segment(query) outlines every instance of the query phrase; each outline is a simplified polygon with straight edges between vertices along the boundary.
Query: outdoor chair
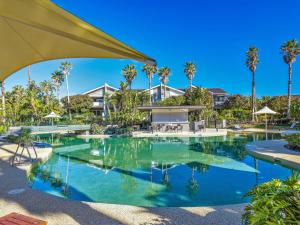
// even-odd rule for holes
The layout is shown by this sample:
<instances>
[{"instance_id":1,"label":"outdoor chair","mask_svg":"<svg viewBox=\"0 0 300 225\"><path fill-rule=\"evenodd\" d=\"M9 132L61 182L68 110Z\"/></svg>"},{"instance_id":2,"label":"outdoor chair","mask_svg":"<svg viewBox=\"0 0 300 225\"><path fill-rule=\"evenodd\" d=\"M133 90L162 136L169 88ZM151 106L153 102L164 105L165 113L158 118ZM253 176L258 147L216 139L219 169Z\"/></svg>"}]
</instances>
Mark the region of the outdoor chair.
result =
<instances>
[{"instance_id":1,"label":"outdoor chair","mask_svg":"<svg viewBox=\"0 0 300 225\"><path fill-rule=\"evenodd\" d=\"M37 159L37 153L35 148L33 142L31 135L30 130L22 130L19 135L17 139L18 141L18 145L16 150L11 160L11 165L14 165L15 162L20 162L26 148L26 150L31 162L33 160L30 153L29 148L32 148L34 152L35 156L35 159ZM20 148L22 148L22 149L18 159L17 157L18 153Z\"/></svg>"},{"instance_id":2,"label":"outdoor chair","mask_svg":"<svg viewBox=\"0 0 300 225\"><path fill-rule=\"evenodd\" d=\"M1 217L0 218L0 224L3 225L13 225L11 224L18 225L46 225L47 223L48 222L44 221L31 217L16 213L11 213L5 216Z\"/></svg>"},{"instance_id":3,"label":"outdoor chair","mask_svg":"<svg viewBox=\"0 0 300 225\"><path fill-rule=\"evenodd\" d=\"M183 130L183 126L180 124L178 124L177 127L177 132L180 131L182 132Z\"/></svg>"}]
</instances>

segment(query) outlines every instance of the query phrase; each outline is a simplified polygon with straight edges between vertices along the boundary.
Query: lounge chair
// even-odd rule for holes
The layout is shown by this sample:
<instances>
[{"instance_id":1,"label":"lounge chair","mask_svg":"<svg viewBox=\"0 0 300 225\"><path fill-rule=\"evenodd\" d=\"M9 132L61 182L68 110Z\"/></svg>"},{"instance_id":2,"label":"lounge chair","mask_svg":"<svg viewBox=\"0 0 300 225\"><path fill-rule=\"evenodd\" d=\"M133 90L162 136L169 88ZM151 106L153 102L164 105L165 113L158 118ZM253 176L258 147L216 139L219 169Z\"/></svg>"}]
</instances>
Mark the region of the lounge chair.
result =
<instances>
[{"instance_id":1,"label":"lounge chair","mask_svg":"<svg viewBox=\"0 0 300 225\"><path fill-rule=\"evenodd\" d=\"M289 128L290 129L296 129L297 131L297 126L299 123L300 122L296 121L294 122L293 122Z\"/></svg>"},{"instance_id":2,"label":"lounge chair","mask_svg":"<svg viewBox=\"0 0 300 225\"><path fill-rule=\"evenodd\" d=\"M241 126L237 124L236 124L234 125L233 125L232 129L235 130L242 130Z\"/></svg>"},{"instance_id":3,"label":"lounge chair","mask_svg":"<svg viewBox=\"0 0 300 225\"><path fill-rule=\"evenodd\" d=\"M34 218L20 214L16 213L11 213L3 217L0 217L0 224L3 225L9 225L13 224L18 225L46 225L47 223L48 222L44 221Z\"/></svg>"}]
</instances>

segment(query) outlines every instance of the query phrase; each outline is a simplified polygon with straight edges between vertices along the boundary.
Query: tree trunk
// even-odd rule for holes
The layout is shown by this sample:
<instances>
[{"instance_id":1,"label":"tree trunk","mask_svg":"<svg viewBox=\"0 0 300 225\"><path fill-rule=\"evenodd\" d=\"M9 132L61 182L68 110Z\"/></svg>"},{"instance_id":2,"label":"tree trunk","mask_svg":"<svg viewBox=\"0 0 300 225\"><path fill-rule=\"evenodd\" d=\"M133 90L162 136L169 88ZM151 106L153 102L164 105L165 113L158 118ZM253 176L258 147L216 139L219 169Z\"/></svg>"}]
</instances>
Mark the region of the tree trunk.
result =
<instances>
[{"instance_id":1,"label":"tree trunk","mask_svg":"<svg viewBox=\"0 0 300 225\"><path fill-rule=\"evenodd\" d=\"M2 100L2 104L3 116L3 123L5 123L6 119L6 112L5 97L5 84L4 79L1 83Z\"/></svg>"},{"instance_id":2,"label":"tree trunk","mask_svg":"<svg viewBox=\"0 0 300 225\"><path fill-rule=\"evenodd\" d=\"M287 118L290 119L291 117L290 113L291 101L291 92L292 76L292 63L289 63L288 66L288 99L287 114Z\"/></svg>"},{"instance_id":3,"label":"tree trunk","mask_svg":"<svg viewBox=\"0 0 300 225\"><path fill-rule=\"evenodd\" d=\"M150 105L152 105L152 97L151 92L152 82L152 78L153 77L149 76L149 91L150 101Z\"/></svg>"},{"instance_id":4,"label":"tree trunk","mask_svg":"<svg viewBox=\"0 0 300 225\"><path fill-rule=\"evenodd\" d=\"M188 80L190 81L190 89L192 92L192 79Z\"/></svg>"},{"instance_id":5,"label":"tree trunk","mask_svg":"<svg viewBox=\"0 0 300 225\"><path fill-rule=\"evenodd\" d=\"M69 119L72 120L72 117L70 109L70 100L69 89L68 80L68 76L69 75L65 74L66 80L67 94L68 105Z\"/></svg>"},{"instance_id":6,"label":"tree trunk","mask_svg":"<svg viewBox=\"0 0 300 225\"><path fill-rule=\"evenodd\" d=\"M256 112L256 88L255 77L255 73L253 70L252 75L252 122L255 122L256 117L254 113Z\"/></svg>"},{"instance_id":7,"label":"tree trunk","mask_svg":"<svg viewBox=\"0 0 300 225\"><path fill-rule=\"evenodd\" d=\"M31 67L29 64L28 69L28 87L31 83Z\"/></svg>"},{"instance_id":8,"label":"tree trunk","mask_svg":"<svg viewBox=\"0 0 300 225\"><path fill-rule=\"evenodd\" d=\"M57 97L59 103L60 101L60 89L57 85Z\"/></svg>"},{"instance_id":9,"label":"tree trunk","mask_svg":"<svg viewBox=\"0 0 300 225\"><path fill-rule=\"evenodd\" d=\"M166 98L166 84L164 84L164 101Z\"/></svg>"}]
</instances>

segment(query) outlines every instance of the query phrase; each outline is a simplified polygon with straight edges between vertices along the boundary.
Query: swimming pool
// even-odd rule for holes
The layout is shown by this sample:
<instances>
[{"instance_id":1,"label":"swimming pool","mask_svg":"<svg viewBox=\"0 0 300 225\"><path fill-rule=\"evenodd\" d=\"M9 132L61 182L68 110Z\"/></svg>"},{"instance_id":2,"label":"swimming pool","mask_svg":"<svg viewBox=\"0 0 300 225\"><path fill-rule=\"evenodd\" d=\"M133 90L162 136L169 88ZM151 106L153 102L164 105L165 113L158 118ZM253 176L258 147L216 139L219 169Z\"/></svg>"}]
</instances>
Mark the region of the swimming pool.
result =
<instances>
[{"instance_id":1,"label":"swimming pool","mask_svg":"<svg viewBox=\"0 0 300 225\"><path fill-rule=\"evenodd\" d=\"M54 135L46 135L37 137L39 141L45 141L53 145L54 152L47 162L34 168L33 171L32 188L41 190L55 195L74 200L143 206L204 206L243 203L249 201L242 196L256 185L277 178L284 179L292 173L291 169L254 158L246 153L245 146L248 142L265 138L263 134L251 134L247 135L232 135L224 137L185 137L181 138L173 137L142 138L122 137L99 139L84 139ZM276 134L273 138L280 138Z\"/></svg>"}]
</instances>

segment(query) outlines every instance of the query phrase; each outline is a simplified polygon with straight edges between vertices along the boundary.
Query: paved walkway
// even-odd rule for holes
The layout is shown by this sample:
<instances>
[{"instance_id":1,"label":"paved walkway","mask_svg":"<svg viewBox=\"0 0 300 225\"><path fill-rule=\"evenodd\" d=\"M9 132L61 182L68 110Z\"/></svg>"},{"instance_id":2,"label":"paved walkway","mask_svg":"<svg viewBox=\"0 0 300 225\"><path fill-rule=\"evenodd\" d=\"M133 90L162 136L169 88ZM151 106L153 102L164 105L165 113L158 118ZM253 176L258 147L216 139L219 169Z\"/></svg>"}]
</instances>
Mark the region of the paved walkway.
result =
<instances>
[{"instance_id":1,"label":"paved walkway","mask_svg":"<svg viewBox=\"0 0 300 225\"><path fill-rule=\"evenodd\" d=\"M78 224L85 225L94 225L103 224L108 225L113 224L128 224L132 225L137 224L147 225L162 224L183 224L187 225L192 224L198 225L205 224L215 224L230 225L241 224L241 216L244 206L244 204L215 207L171 208L153 208L119 205L96 203L92 203L77 201L71 201L36 190L32 190L27 183L26 172L31 164L23 163L17 167L13 167L8 163L17 145L11 145L0 143L0 217L13 212L18 212L48 221L50 225L74 225ZM45 158L51 151L51 149L37 149L39 158Z\"/></svg>"},{"instance_id":2,"label":"paved walkway","mask_svg":"<svg viewBox=\"0 0 300 225\"><path fill-rule=\"evenodd\" d=\"M293 151L288 149L284 147L287 143L286 141L282 140L271 140L267 141L258 141L250 143L246 146L246 148L250 154L252 154L258 157L258 158L262 158L273 162L277 162L285 166L291 167L300 170L300 152Z\"/></svg>"}]
</instances>

